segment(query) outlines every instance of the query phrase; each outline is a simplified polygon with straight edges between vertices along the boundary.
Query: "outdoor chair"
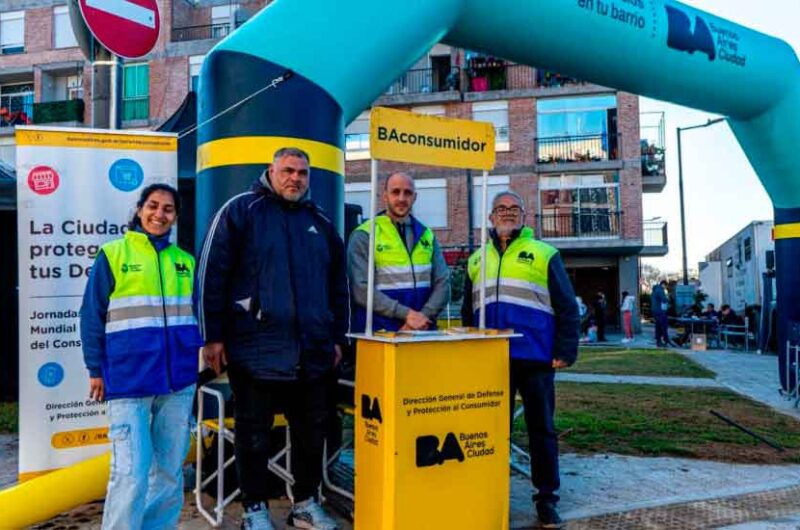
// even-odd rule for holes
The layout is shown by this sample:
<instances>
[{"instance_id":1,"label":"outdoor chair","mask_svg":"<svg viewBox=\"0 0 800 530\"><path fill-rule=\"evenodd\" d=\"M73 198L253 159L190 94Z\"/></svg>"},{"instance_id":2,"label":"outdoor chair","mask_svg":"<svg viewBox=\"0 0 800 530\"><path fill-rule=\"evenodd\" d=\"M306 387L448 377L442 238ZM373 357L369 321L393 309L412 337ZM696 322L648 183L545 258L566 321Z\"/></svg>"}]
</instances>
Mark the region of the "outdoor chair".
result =
<instances>
[{"instance_id":1,"label":"outdoor chair","mask_svg":"<svg viewBox=\"0 0 800 530\"><path fill-rule=\"evenodd\" d=\"M719 333L724 343L725 349L729 349L729 344L739 341L740 338L745 351L749 351L749 344L750 340L756 340L753 334L749 329L749 318L745 317L743 325L721 325Z\"/></svg>"},{"instance_id":2,"label":"outdoor chair","mask_svg":"<svg viewBox=\"0 0 800 530\"><path fill-rule=\"evenodd\" d=\"M225 496L225 470L235 462L235 455L231 454L226 458L224 447L226 442L233 444L235 440L235 422L233 418L225 418L225 396L218 390L203 385L198 391L197 420L196 438L197 436L195 499L198 510L205 519L214 527L219 527L223 523L224 510L241 493L238 488ZM287 497L293 500L292 489L294 478L291 471L291 448L290 427L283 414L275 414L273 428L285 428L285 446L269 459L267 468L284 481ZM343 444L329 457L327 453L327 440L323 449L322 476L322 486L352 501L354 500L353 492L340 488L331 481L328 472L329 467L347 447L353 443ZM203 455L204 441L210 433L216 433L217 455L216 469L203 479ZM204 395L209 395L217 400L217 418L205 419L203 409ZM211 495L214 503L210 511L205 508L202 502L202 492L212 480L216 480L216 495ZM354 408L352 404L340 404L336 406L342 414L354 416ZM339 380L340 385L354 388L354 382L345 380Z\"/></svg>"}]
</instances>

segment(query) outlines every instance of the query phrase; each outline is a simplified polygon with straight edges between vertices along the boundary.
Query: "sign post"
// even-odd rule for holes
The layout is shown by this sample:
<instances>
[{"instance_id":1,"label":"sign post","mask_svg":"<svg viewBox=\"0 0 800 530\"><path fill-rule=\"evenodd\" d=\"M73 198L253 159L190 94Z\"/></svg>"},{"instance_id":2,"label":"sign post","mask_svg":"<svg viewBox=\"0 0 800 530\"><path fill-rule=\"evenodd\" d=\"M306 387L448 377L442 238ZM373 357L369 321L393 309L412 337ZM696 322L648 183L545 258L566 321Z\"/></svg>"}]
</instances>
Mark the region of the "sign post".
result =
<instances>
[{"instance_id":1,"label":"sign post","mask_svg":"<svg viewBox=\"0 0 800 530\"><path fill-rule=\"evenodd\" d=\"M156 0L79 0L80 10L87 25L94 37L105 47L113 53L121 57L131 59L141 57L150 52L156 43L160 29L160 19Z\"/></svg>"}]
</instances>

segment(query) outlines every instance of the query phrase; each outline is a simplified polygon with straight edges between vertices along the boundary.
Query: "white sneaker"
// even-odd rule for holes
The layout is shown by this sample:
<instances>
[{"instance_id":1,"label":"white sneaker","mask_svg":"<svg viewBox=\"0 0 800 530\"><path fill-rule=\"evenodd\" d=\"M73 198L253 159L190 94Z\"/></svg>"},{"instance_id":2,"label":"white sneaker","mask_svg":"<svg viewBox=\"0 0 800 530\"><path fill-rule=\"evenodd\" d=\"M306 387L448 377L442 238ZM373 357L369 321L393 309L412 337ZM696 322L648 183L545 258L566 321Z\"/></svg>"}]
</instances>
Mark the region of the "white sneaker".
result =
<instances>
[{"instance_id":1,"label":"white sneaker","mask_svg":"<svg viewBox=\"0 0 800 530\"><path fill-rule=\"evenodd\" d=\"M242 517L241 530L276 530L270 519L269 511L264 502L262 502L255 505L245 507L244 513Z\"/></svg>"},{"instance_id":2,"label":"white sneaker","mask_svg":"<svg viewBox=\"0 0 800 530\"><path fill-rule=\"evenodd\" d=\"M326 513L318 503L312 498L305 501L294 504L288 519L288 523L296 528L307 530L339 530L338 523Z\"/></svg>"}]
</instances>

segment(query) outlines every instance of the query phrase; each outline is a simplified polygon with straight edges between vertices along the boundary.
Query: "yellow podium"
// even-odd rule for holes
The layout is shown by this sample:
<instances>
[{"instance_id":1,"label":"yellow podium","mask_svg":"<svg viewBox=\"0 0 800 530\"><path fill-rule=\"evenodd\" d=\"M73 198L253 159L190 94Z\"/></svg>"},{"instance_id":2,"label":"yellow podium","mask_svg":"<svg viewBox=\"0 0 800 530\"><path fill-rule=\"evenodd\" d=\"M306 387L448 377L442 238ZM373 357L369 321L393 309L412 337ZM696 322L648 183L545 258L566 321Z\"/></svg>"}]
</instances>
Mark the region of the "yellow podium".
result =
<instances>
[{"instance_id":1,"label":"yellow podium","mask_svg":"<svg viewBox=\"0 0 800 530\"><path fill-rule=\"evenodd\" d=\"M509 336L474 334L450 335L440 332L425 332L417 335L357 336L355 444L355 530L416 530L457 528L461 530L506 530L508 526L509 491Z\"/></svg>"}]
</instances>

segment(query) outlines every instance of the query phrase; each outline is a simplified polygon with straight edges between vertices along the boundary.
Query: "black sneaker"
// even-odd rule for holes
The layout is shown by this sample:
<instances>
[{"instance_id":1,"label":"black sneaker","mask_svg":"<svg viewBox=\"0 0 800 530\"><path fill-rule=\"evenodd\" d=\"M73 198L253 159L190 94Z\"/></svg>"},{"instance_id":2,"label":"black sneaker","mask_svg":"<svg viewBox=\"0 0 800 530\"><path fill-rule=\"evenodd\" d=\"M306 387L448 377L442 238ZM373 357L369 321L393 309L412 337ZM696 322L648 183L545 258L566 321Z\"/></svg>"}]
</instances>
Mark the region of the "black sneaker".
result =
<instances>
[{"instance_id":1,"label":"black sneaker","mask_svg":"<svg viewBox=\"0 0 800 530\"><path fill-rule=\"evenodd\" d=\"M548 502L539 502L536 506L539 524L539 527L545 529L561 529L564 523L560 517L554 503Z\"/></svg>"}]
</instances>

